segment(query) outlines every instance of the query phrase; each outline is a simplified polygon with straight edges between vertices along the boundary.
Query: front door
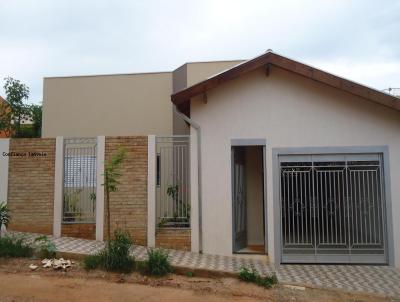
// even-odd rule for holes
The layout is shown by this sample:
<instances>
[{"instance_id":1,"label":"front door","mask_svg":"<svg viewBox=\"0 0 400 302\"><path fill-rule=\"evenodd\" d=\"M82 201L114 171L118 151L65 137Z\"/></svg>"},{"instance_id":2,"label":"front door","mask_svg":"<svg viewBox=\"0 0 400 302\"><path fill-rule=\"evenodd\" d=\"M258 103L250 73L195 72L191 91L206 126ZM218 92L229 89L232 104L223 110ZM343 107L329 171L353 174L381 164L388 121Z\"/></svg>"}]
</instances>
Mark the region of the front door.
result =
<instances>
[{"instance_id":1,"label":"front door","mask_svg":"<svg viewBox=\"0 0 400 302\"><path fill-rule=\"evenodd\" d=\"M243 147L232 147L232 176L233 210L233 251L236 252L246 247L247 245L247 231L246 227L247 223L246 218L246 203L245 180L245 153Z\"/></svg>"}]
</instances>

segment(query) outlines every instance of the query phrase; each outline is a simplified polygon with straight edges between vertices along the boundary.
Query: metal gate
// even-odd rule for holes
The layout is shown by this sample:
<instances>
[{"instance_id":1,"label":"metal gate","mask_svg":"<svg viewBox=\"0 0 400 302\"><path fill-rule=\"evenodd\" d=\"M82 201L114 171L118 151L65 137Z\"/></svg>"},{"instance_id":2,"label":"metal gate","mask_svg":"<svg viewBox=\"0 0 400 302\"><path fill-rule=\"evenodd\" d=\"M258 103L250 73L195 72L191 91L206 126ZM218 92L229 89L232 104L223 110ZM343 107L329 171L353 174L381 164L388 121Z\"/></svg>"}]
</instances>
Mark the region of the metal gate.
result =
<instances>
[{"instance_id":1,"label":"metal gate","mask_svg":"<svg viewBox=\"0 0 400 302\"><path fill-rule=\"evenodd\" d=\"M63 199L63 223L95 223L96 190L97 184L96 170L97 138L66 138L64 141L64 176Z\"/></svg>"},{"instance_id":2,"label":"metal gate","mask_svg":"<svg viewBox=\"0 0 400 302\"><path fill-rule=\"evenodd\" d=\"M156 203L157 223L158 227L186 228L190 227L190 183L189 179L190 175L189 170L190 165L189 161L190 143L190 136L180 135L166 137L156 137L156 151L157 155L156 166Z\"/></svg>"},{"instance_id":3,"label":"metal gate","mask_svg":"<svg viewBox=\"0 0 400 302\"><path fill-rule=\"evenodd\" d=\"M359 154L355 155L337 155L279 156L280 170L280 184L282 263L304 262L315 263L371 263L382 264L387 263L384 185L382 158L380 154Z\"/></svg>"}]
</instances>

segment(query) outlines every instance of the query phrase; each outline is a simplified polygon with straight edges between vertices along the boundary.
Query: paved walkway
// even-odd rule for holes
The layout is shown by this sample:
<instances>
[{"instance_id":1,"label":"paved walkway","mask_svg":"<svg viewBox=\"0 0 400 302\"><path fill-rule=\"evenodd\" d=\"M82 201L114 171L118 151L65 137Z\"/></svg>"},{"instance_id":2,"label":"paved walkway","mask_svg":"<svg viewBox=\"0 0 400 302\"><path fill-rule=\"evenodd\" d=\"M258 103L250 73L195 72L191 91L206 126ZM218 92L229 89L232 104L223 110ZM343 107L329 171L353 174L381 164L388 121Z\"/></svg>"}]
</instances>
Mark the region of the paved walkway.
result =
<instances>
[{"instance_id":1,"label":"paved walkway","mask_svg":"<svg viewBox=\"0 0 400 302\"><path fill-rule=\"evenodd\" d=\"M400 270L386 266L331 265L282 265L276 268L265 260L255 257L221 256L195 253L173 250L168 250L171 263L176 267L182 267L192 269L203 269L222 272L236 273L244 266L256 268L261 274L265 274L275 271L280 282L290 284L298 284L315 287L320 287L334 289L340 289L348 291L379 294L400 299ZM100 250L104 247L104 243L99 241L71 238L67 237L55 238L48 236L55 244L58 251L67 253L82 254L93 254ZM139 260L145 260L147 251L146 247L140 246L134 246L131 253ZM30 241L39 236L38 234L13 232L12 234L25 236L26 239Z\"/></svg>"}]
</instances>

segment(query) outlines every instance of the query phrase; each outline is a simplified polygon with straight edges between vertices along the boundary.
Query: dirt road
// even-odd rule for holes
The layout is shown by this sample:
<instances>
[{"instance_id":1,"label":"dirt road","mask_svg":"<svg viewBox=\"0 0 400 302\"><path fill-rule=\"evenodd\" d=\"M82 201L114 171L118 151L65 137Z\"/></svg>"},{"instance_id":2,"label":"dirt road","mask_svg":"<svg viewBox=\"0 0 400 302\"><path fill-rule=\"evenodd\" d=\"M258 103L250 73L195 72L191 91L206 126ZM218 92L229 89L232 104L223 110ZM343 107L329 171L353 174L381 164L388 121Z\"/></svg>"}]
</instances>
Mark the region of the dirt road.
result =
<instances>
[{"instance_id":1,"label":"dirt road","mask_svg":"<svg viewBox=\"0 0 400 302\"><path fill-rule=\"evenodd\" d=\"M268 290L255 285L242 282L234 278L207 278L172 275L160 279L144 277L137 273L126 275L107 273L101 271L85 272L78 263L67 272L57 271L41 268L31 273L28 267L32 260L24 259L0 259L0 302L42 302L46 301L101 302L116 301L120 302L129 301L155 301L159 302L168 301L180 302L229 301L247 302L254 301L269 301L324 302L331 301L335 302L356 301L370 302L374 301L385 302L393 300L367 295L353 294L340 291L334 291L306 288L302 290L290 288L280 285Z\"/></svg>"}]
</instances>

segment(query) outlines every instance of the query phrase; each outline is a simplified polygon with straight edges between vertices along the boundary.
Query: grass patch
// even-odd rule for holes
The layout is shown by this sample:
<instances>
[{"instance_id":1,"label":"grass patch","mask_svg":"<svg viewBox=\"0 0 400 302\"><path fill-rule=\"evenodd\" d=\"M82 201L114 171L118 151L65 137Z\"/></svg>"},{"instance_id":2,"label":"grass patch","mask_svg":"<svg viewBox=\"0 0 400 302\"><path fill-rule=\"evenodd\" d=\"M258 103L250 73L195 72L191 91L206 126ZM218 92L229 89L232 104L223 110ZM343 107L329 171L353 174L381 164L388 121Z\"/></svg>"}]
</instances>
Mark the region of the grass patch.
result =
<instances>
[{"instance_id":1,"label":"grass patch","mask_svg":"<svg viewBox=\"0 0 400 302\"><path fill-rule=\"evenodd\" d=\"M151 275L156 276L163 276L171 272L172 272L172 267L169 261L168 254L164 250L160 249L149 249L147 253L148 253L148 257L146 261L142 262L138 268L143 274Z\"/></svg>"},{"instance_id":2,"label":"grass patch","mask_svg":"<svg viewBox=\"0 0 400 302\"><path fill-rule=\"evenodd\" d=\"M271 273L270 275L265 276L261 276L255 268L250 269L246 267L242 267L238 275L238 278L243 281L247 282L254 283L265 288L270 288L274 285L278 283L278 281L277 277L275 273Z\"/></svg>"},{"instance_id":3,"label":"grass patch","mask_svg":"<svg viewBox=\"0 0 400 302\"><path fill-rule=\"evenodd\" d=\"M33 254L33 248L27 242L26 244L25 238L21 237L11 236L6 236L1 238L0 239L0 257L31 257Z\"/></svg>"},{"instance_id":4,"label":"grass patch","mask_svg":"<svg viewBox=\"0 0 400 302\"><path fill-rule=\"evenodd\" d=\"M135 265L135 261L134 257L130 256L129 253L130 248L132 245L132 241L128 233L119 231L116 231L114 239L108 241L105 248L97 254L85 257L83 262L85 269L89 270L99 268L109 271L127 273L133 272Z\"/></svg>"}]
</instances>

